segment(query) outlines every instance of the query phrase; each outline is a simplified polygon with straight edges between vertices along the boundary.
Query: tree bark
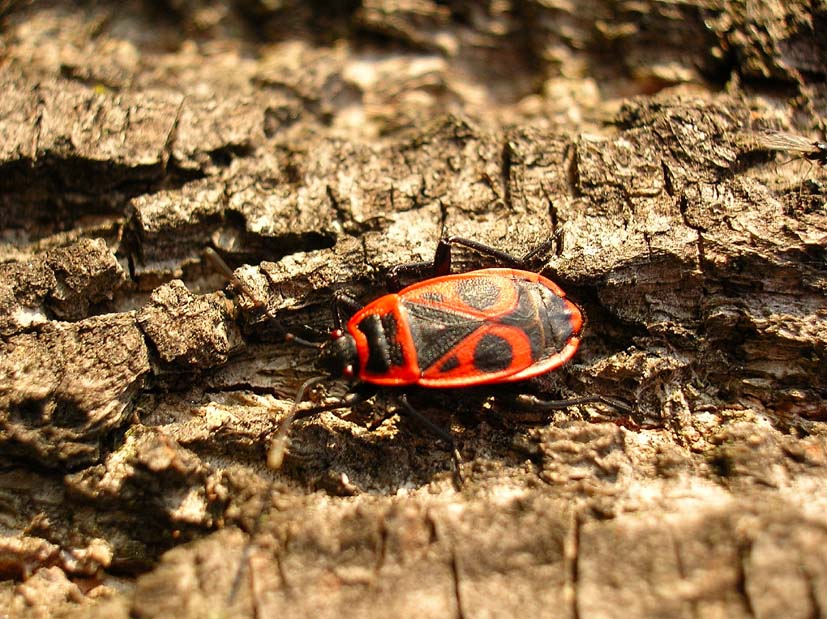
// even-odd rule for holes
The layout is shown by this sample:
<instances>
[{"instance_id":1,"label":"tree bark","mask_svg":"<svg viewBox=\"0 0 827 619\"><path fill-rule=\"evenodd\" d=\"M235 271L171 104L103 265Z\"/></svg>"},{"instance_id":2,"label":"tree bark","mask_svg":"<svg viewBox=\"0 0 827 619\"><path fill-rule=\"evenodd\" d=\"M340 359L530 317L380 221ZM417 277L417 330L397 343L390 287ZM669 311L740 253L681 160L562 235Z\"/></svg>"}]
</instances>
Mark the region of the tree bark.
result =
<instances>
[{"instance_id":1,"label":"tree bark","mask_svg":"<svg viewBox=\"0 0 827 619\"><path fill-rule=\"evenodd\" d=\"M765 136L778 130L824 141L827 9L811 3L604 3L412 1L325 3L191 0L163 3L135 1L123 12L120 3L0 2L0 515L0 617L330 617L807 618L827 616L827 225L824 165L772 149ZM487 392L417 391L409 396L429 419L450 430L461 456L462 485L455 483L450 446L398 410L387 392L355 407L296 420L282 469L266 468L268 445L303 381L316 374L316 351L283 339L331 329L331 295L344 289L364 303L386 293L386 271L399 263L430 260L442 235L469 237L520 257L554 236L539 268L582 306L589 320L578 356L562 369L520 387L547 398L599 395L631 403L630 416L595 403L540 416L517 412L497 385ZM470 250L456 257L455 272L489 265ZM204 255L211 247L236 270L233 283ZM332 380L308 395L314 402L343 391Z\"/></svg>"}]
</instances>

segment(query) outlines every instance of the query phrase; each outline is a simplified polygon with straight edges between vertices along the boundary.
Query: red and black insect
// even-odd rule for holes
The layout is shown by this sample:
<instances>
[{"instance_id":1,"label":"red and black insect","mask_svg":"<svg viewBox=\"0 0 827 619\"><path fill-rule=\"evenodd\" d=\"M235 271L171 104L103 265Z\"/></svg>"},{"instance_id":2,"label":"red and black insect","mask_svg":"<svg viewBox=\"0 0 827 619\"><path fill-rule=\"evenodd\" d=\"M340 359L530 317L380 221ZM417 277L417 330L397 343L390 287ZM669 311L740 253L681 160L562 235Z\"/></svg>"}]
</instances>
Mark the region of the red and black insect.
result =
<instances>
[{"instance_id":1,"label":"red and black insect","mask_svg":"<svg viewBox=\"0 0 827 619\"><path fill-rule=\"evenodd\" d=\"M352 384L347 394L338 400L304 409L297 408L308 387L328 377L316 377L306 382L300 390L293 409L278 430L267 462L276 469L282 462L284 438L293 419L340 408L347 408L375 394L378 388L397 388L397 399L406 410L452 444L451 436L420 415L407 400L405 388L457 389L521 382L552 371L567 363L578 350L584 325L583 313L553 281L525 268L552 240L520 259L477 242L455 236L440 240L433 263L413 263L394 267L388 275L390 293L364 306L345 294L339 292L333 300L334 326L328 343L315 344L294 336L289 339L320 348L319 366L333 379L343 378ZM587 396L564 400L543 400L523 393L513 401L525 409L552 410L598 401L628 413L628 406L602 396ZM506 266L451 274L452 248L462 246ZM433 277L403 288L399 285L400 277L430 271Z\"/></svg>"},{"instance_id":2,"label":"red and black insect","mask_svg":"<svg viewBox=\"0 0 827 619\"><path fill-rule=\"evenodd\" d=\"M524 380L552 371L570 360L578 348L583 325L582 312L555 283L536 273L509 268L489 268L458 274L437 276L384 296L357 310L343 327L333 330L331 342L321 347L321 364L334 377L354 378L377 386L403 387L413 385L431 388L458 388Z\"/></svg>"}]
</instances>

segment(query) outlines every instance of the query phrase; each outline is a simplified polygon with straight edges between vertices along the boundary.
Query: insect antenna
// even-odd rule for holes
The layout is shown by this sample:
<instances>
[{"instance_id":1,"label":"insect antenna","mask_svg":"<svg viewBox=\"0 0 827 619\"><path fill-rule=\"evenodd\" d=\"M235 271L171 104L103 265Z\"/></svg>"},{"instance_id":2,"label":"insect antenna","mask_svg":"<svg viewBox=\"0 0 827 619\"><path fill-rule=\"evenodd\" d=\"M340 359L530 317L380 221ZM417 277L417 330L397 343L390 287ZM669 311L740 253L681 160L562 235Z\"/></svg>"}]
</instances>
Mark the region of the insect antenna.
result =
<instances>
[{"instance_id":1,"label":"insect antenna","mask_svg":"<svg viewBox=\"0 0 827 619\"><path fill-rule=\"evenodd\" d=\"M267 306L266 302L262 301L251 287L247 283L240 279L224 260L213 248L208 247L203 251L203 255L211 265L227 279L236 293L241 292L249 298L255 308L262 311L266 316L278 322L278 318ZM289 333L285 335L285 339L294 339L293 335Z\"/></svg>"},{"instance_id":2,"label":"insect antenna","mask_svg":"<svg viewBox=\"0 0 827 619\"><path fill-rule=\"evenodd\" d=\"M293 404L288 414L280 423L268 451L267 463L268 467L274 470L280 469L283 461L286 442L290 427L297 414L299 405L310 388L328 377L321 375L310 378L303 383L298 391ZM245 567L249 562L254 540L261 528L265 512L267 511L267 502L265 498L255 519L249 539L243 550L241 562L232 583L228 600L231 605L237 596L245 571ZM271 496L276 481L272 481L266 496ZM314 343L307 342L312 346L318 346Z\"/></svg>"},{"instance_id":3,"label":"insect antenna","mask_svg":"<svg viewBox=\"0 0 827 619\"><path fill-rule=\"evenodd\" d=\"M302 338L291 333L287 333L285 336L285 341L290 342L294 342L302 346L315 348L319 349L323 347L322 343L317 342L313 342L309 340Z\"/></svg>"},{"instance_id":4,"label":"insect antenna","mask_svg":"<svg viewBox=\"0 0 827 619\"><path fill-rule=\"evenodd\" d=\"M236 276L234 272L220 255L212 247L206 247L203 252L204 257L211 263L213 267L228 279L234 287L237 287L254 299L255 297L250 293L252 292L246 284Z\"/></svg>"},{"instance_id":5,"label":"insect antenna","mask_svg":"<svg viewBox=\"0 0 827 619\"><path fill-rule=\"evenodd\" d=\"M203 252L204 256L211 265L227 279L233 289L237 292L239 291L249 298L255 308L261 311L268 317L281 326L279 319L267 306L267 304L259 298L255 291L247 283L240 279L219 254L213 248L207 247ZM284 339L287 342L293 342L306 347L321 348L322 344L298 336L289 332L285 332ZM310 327L305 325L305 329L314 330Z\"/></svg>"},{"instance_id":6,"label":"insect antenna","mask_svg":"<svg viewBox=\"0 0 827 619\"><path fill-rule=\"evenodd\" d=\"M268 450L267 464L270 469L277 470L282 466L287 438L290 427L298 412L298 407L310 388L327 378L323 375L313 377L305 381L298 390L293 404L288 414L279 424ZM276 316L267 307L266 303L262 302L248 284L240 279L219 254L212 248L205 248L203 255L219 273L226 277L232 287L246 295L256 307L261 308L268 317L277 320ZM267 510L267 501L265 497L253 524L249 539L243 550L241 562L231 585L228 603L232 604L237 596L245 571L245 567L249 562L254 540L261 528L264 515ZM305 339L288 332L285 336L285 341L294 342L302 346L320 349L322 344ZM270 483L267 497L272 495L275 482Z\"/></svg>"}]
</instances>

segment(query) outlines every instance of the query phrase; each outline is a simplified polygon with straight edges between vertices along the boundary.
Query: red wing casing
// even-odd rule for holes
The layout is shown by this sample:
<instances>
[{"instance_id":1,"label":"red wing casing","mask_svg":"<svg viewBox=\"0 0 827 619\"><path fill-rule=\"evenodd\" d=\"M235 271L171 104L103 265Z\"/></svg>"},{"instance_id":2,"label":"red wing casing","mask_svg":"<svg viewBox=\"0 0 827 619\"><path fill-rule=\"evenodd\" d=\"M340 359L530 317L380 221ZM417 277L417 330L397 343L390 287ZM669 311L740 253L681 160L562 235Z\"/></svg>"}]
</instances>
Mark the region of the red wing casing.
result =
<instances>
[{"instance_id":1,"label":"red wing casing","mask_svg":"<svg viewBox=\"0 0 827 619\"><path fill-rule=\"evenodd\" d=\"M535 273L499 267L434 278L409 286L397 294L386 295L367 305L354 315L346 327L355 339L360 360L359 378L368 383L397 386L415 384L427 387L459 387L524 380L554 370L569 361L578 348L583 324L582 313L556 284Z\"/></svg>"}]
</instances>

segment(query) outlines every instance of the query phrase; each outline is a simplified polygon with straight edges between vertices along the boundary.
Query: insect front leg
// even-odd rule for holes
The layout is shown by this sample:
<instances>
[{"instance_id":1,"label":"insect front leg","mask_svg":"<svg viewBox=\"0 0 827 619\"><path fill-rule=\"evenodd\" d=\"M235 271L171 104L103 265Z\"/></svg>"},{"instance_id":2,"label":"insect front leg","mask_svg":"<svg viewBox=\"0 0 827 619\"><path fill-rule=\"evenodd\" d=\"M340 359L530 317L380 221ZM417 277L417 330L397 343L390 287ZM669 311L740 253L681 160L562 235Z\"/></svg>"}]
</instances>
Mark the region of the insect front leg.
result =
<instances>
[{"instance_id":1,"label":"insect front leg","mask_svg":"<svg viewBox=\"0 0 827 619\"><path fill-rule=\"evenodd\" d=\"M362 308L362 304L351 295L344 291L338 290L333 295L331 304L334 323L334 327L340 331L344 326L352 315Z\"/></svg>"},{"instance_id":2,"label":"insect front leg","mask_svg":"<svg viewBox=\"0 0 827 619\"><path fill-rule=\"evenodd\" d=\"M352 389L337 399L303 409L298 409L295 413L293 419L300 419L310 417L320 413L334 410L351 408L367 400L375 395L377 391L376 386L366 383L357 383Z\"/></svg>"},{"instance_id":3,"label":"insect front leg","mask_svg":"<svg viewBox=\"0 0 827 619\"><path fill-rule=\"evenodd\" d=\"M307 388L323 377L316 377L305 382L300 390L292 409L280 422L273 436L268 450L267 461L268 467L274 470L279 470L282 466L289 430L294 420L313 416L322 412L346 408L350 408L374 395L376 390L374 386L364 383L359 383L343 396L335 400L300 410L298 406Z\"/></svg>"}]
</instances>

